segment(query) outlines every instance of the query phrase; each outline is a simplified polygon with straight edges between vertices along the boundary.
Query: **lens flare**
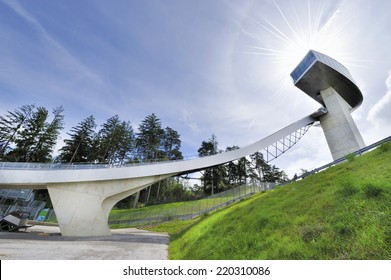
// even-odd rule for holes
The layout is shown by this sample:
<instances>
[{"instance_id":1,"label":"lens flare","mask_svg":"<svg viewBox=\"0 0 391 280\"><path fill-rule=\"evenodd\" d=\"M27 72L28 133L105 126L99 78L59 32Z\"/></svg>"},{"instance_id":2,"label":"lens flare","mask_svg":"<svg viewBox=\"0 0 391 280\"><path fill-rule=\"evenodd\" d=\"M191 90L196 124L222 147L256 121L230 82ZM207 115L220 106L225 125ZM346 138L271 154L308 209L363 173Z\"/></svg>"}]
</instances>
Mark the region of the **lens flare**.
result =
<instances>
[{"instance_id":1,"label":"lens flare","mask_svg":"<svg viewBox=\"0 0 391 280\"><path fill-rule=\"evenodd\" d=\"M277 95L288 87L293 87L290 77L290 73L307 53L311 49L327 54L347 66L353 65L360 66L360 61L355 59L350 43L355 31L349 30L349 16L342 14L341 6L344 2L330 4L330 1L283 1L284 7L276 0L270 0L255 4L246 14L239 46L236 51L241 54L257 58L258 72L260 79L259 83L274 83L275 95ZM252 65L256 63L248 59Z\"/></svg>"}]
</instances>

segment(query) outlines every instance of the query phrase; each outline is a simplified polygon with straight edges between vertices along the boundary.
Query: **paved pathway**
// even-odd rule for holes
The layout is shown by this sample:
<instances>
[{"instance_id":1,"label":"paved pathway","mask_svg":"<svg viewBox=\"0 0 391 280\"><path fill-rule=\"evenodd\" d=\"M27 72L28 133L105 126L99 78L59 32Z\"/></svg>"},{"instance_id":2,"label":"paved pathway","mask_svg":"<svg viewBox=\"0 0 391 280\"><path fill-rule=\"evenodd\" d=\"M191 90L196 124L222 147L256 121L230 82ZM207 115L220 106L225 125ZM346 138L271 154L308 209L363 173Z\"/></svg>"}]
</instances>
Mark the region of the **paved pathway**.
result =
<instances>
[{"instance_id":1,"label":"paved pathway","mask_svg":"<svg viewBox=\"0 0 391 280\"><path fill-rule=\"evenodd\" d=\"M36 225L26 230L12 233L4 232L0 232L0 260L105 260L162 260L167 259L167 251L169 238L168 234L145 231L132 228L126 229L119 229L111 230L113 235L105 237L62 237L58 227L44 226Z\"/></svg>"}]
</instances>

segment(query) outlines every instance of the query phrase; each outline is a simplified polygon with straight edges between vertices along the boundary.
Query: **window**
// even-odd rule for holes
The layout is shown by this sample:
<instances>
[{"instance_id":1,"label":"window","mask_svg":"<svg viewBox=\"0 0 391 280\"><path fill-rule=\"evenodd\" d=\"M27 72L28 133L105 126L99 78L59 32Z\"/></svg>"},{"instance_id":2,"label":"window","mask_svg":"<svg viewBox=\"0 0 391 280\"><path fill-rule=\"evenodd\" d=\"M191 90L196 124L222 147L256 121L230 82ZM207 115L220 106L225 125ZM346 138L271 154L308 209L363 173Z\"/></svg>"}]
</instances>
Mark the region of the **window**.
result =
<instances>
[{"instance_id":1,"label":"window","mask_svg":"<svg viewBox=\"0 0 391 280\"><path fill-rule=\"evenodd\" d=\"M313 52L311 50L303 59L299 64L294 70L291 74L291 76L295 82L304 74L313 63L316 59L316 58Z\"/></svg>"}]
</instances>

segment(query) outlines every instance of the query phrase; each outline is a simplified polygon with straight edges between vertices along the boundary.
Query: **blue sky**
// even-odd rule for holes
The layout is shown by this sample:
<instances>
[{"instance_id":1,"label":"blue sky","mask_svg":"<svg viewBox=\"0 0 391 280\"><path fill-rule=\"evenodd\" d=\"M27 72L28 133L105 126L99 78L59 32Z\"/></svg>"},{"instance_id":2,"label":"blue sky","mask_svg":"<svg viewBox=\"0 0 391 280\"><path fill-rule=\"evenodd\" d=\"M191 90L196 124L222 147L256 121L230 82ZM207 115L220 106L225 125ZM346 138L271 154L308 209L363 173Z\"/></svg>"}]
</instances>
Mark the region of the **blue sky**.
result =
<instances>
[{"instance_id":1,"label":"blue sky","mask_svg":"<svg viewBox=\"0 0 391 280\"><path fill-rule=\"evenodd\" d=\"M62 105L65 110L66 129L62 133L63 139L68 129L90 115L94 115L100 124L116 113L124 120L129 120L135 129L148 114L155 113L161 120L163 125L172 127L181 134L183 155L195 155L202 141L215 134L222 149L234 145L245 146L315 111L320 106L294 86L289 75L310 47L329 55L347 66L364 95L364 104L352 114L367 144L372 143L391 134L391 31L390 2L377 0L322 1L242 0L192 1L188 0L98 1L1 0L0 5L0 114L26 104L34 104L52 108ZM273 162L291 175L300 172L300 168L310 169L332 160L321 129L314 127L290 152Z\"/></svg>"}]
</instances>

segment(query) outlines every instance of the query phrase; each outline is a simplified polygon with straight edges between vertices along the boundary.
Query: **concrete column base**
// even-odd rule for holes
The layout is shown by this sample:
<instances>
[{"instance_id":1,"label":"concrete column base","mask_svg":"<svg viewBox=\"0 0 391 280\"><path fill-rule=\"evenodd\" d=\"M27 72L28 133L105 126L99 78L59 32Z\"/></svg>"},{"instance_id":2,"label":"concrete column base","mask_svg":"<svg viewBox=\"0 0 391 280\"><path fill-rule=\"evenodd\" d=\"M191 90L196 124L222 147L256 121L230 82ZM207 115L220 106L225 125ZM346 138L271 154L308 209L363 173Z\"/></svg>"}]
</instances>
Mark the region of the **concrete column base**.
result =
<instances>
[{"instance_id":1,"label":"concrete column base","mask_svg":"<svg viewBox=\"0 0 391 280\"><path fill-rule=\"evenodd\" d=\"M338 159L362 148L365 147L364 141L350 113L351 108L345 100L331 87L321 92L321 96L328 111L326 114L321 116L319 120L323 130L331 153L334 160Z\"/></svg>"},{"instance_id":2,"label":"concrete column base","mask_svg":"<svg viewBox=\"0 0 391 280\"><path fill-rule=\"evenodd\" d=\"M113 206L119 201L141 190L154 183L171 176L166 175L164 176L155 176L120 180L89 182L78 182L62 184L58 183L54 184L48 184L47 187L60 228L61 232L63 236L105 236L112 235L108 226L108 220L109 214Z\"/></svg>"}]
</instances>

